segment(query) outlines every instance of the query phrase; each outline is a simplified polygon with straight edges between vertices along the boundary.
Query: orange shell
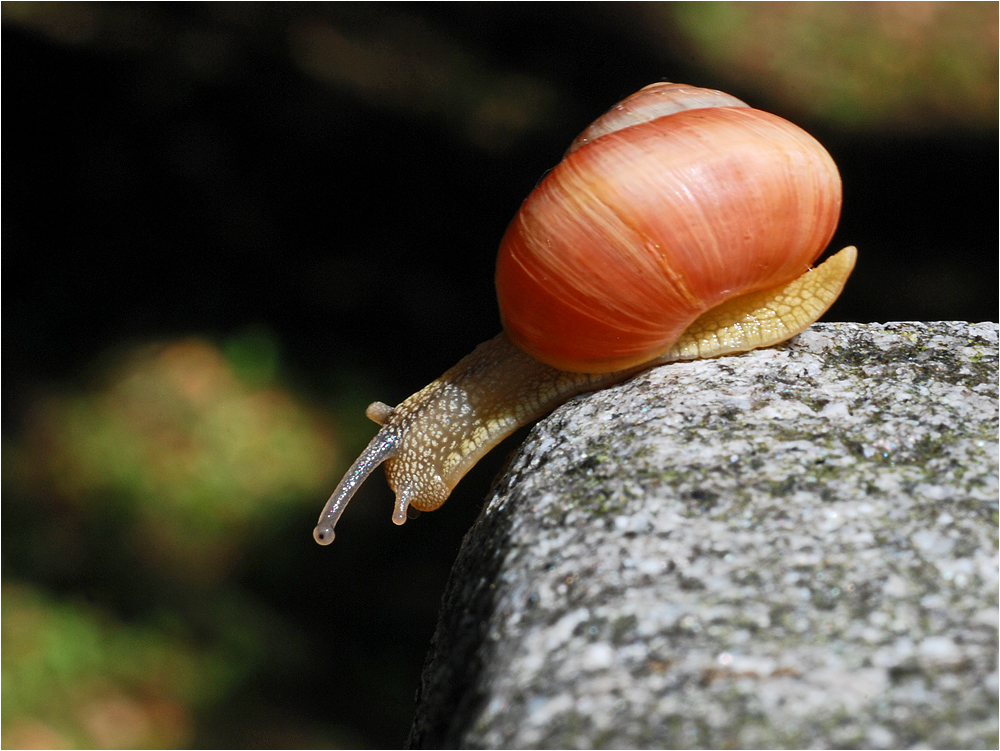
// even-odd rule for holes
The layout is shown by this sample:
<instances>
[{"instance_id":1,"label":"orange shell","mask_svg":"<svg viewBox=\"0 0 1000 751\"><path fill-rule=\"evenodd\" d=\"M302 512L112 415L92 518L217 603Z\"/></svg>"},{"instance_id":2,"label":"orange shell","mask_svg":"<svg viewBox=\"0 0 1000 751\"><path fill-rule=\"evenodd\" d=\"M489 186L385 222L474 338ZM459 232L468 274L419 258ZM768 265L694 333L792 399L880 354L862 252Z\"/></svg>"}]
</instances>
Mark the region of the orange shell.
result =
<instances>
[{"instance_id":1,"label":"orange shell","mask_svg":"<svg viewBox=\"0 0 1000 751\"><path fill-rule=\"evenodd\" d=\"M829 243L838 222L841 204L841 184L837 168L827 151L805 131L775 115L744 107L716 107L685 110L600 135L567 154L525 201L504 235L497 260L496 285L502 322L510 339L526 353L558 369L589 373L609 372L640 364L665 352L701 313L733 297L783 284L805 272Z\"/></svg>"}]
</instances>

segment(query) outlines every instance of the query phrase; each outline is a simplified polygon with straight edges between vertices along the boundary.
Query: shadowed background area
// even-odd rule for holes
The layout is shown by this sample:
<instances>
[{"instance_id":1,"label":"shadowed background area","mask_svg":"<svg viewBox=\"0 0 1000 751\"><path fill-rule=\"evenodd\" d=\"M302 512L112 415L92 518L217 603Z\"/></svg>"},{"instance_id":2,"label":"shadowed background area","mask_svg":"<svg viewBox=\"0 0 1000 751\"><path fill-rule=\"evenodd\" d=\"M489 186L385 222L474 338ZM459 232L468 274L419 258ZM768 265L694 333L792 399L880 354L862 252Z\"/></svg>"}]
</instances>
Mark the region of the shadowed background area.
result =
<instances>
[{"instance_id":1,"label":"shadowed background area","mask_svg":"<svg viewBox=\"0 0 1000 751\"><path fill-rule=\"evenodd\" d=\"M619 99L656 79L719 88L800 124L827 146L841 169L846 200L834 247L859 246L859 268L827 320L997 320L997 4L991 3L528 5L58 4L3 3L3 263L3 746L8 747L399 747L412 719L414 693L450 564L513 440L473 470L442 509L397 528L390 523L391 496L380 472L363 487L344 516L331 548L313 544L310 531L333 484L375 431L363 408L375 398L396 404L499 330L492 280L496 244L521 201L582 128Z\"/></svg>"}]
</instances>

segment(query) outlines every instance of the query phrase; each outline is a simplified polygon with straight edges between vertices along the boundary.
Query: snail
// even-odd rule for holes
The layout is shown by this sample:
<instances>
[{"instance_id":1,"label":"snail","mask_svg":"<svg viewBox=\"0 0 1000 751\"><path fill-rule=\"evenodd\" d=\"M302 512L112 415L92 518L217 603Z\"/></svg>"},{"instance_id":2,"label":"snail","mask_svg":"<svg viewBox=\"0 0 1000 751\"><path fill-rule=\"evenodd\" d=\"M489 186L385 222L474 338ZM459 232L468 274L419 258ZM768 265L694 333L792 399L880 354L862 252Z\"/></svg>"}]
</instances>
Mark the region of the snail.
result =
<instances>
[{"instance_id":1,"label":"snail","mask_svg":"<svg viewBox=\"0 0 1000 751\"><path fill-rule=\"evenodd\" d=\"M464 474L489 450L516 429L539 418L577 394L604 388L654 366L679 360L713 357L778 344L805 330L835 302L855 264L857 250L850 246L810 269L834 235L842 201L840 176L831 156L811 135L780 117L753 108L726 93L679 84L656 83L630 95L586 129L522 204L501 241L496 267L496 289L504 332L477 348L433 382L394 408L377 401L365 413L382 427L331 494L313 534L324 545L333 541L335 524L358 486L382 462L396 498L392 521L402 525L410 514L438 509Z\"/></svg>"}]
</instances>

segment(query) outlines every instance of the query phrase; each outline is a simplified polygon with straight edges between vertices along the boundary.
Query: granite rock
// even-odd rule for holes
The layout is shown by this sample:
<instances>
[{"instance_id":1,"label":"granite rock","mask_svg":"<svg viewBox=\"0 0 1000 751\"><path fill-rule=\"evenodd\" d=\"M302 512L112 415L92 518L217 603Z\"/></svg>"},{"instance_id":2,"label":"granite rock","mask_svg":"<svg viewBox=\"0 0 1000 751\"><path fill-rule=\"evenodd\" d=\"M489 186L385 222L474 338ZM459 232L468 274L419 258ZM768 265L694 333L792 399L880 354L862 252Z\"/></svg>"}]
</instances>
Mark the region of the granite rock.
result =
<instances>
[{"instance_id":1,"label":"granite rock","mask_svg":"<svg viewBox=\"0 0 1000 751\"><path fill-rule=\"evenodd\" d=\"M413 747L526 748L915 747L996 748L998 735L998 489L997 324L939 323L819 324L782 346L735 356L661 366L618 386L573 399L537 425L509 463L458 554L424 673L410 742Z\"/></svg>"}]
</instances>

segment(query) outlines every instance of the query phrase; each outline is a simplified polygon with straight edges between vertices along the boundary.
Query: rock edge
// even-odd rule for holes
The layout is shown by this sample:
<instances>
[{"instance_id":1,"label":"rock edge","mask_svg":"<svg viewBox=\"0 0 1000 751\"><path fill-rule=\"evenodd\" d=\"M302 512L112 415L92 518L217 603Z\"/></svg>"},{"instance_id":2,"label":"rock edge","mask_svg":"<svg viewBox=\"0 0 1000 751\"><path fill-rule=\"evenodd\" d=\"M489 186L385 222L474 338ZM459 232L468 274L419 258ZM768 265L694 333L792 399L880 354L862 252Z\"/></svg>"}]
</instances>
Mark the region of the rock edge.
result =
<instances>
[{"instance_id":1,"label":"rock edge","mask_svg":"<svg viewBox=\"0 0 1000 751\"><path fill-rule=\"evenodd\" d=\"M997 747L997 324L937 323L817 324L785 345L736 356L662 366L618 386L574 399L537 425L502 474L456 559L421 684L410 746L490 748Z\"/></svg>"}]
</instances>

